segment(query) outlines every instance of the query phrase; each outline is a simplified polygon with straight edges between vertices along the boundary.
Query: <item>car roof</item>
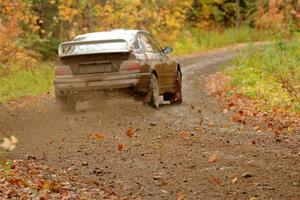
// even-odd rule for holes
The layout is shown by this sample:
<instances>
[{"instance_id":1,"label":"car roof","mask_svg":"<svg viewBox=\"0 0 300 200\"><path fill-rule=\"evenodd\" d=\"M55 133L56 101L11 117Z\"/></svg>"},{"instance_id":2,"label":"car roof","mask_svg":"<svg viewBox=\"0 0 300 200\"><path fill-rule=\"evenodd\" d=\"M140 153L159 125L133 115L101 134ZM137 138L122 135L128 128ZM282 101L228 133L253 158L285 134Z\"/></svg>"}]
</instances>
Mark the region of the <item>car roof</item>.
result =
<instances>
[{"instance_id":1,"label":"car roof","mask_svg":"<svg viewBox=\"0 0 300 200\"><path fill-rule=\"evenodd\" d=\"M76 36L74 39L76 41L82 41L101 40L118 39L122 39L124 40L128 43L130 43L134 42L136 34L140 32L148 33L148 32L140 30L134 30L116 29L112 29L114 30L100 32L96 32L88 33Z\"/></svg>"}]
</instances>

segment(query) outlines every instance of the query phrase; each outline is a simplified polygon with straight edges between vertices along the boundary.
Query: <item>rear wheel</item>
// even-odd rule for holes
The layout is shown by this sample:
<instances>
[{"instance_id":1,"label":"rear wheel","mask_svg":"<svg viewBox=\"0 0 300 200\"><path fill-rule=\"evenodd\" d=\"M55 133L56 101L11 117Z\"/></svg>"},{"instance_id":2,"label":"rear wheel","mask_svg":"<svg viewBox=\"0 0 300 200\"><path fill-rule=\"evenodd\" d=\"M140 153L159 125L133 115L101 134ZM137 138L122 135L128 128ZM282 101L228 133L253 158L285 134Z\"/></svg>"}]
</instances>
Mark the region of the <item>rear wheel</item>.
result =
<instances>
[{"instance_id":1,"label":"rear wheel","mask_svg":"<svg viewBox=\"0 0 300 200\"><path fill-rule=\"evenodd\" d=\"M65 97L64 99L65 95L65 94L57 89L55 89L55 99L57 103L62 104L65 102Z\"/></svg>"},{"instance_id":2,"label":"rear wheel","mask_svg":"<svg viewBox=\"0 0 300 200\"><path fill-rule=\"evenodd\" d=\"M159 87L156 75L155 74L151 74L150 88L151 92L151 103L155 108L159 108L160 103L159 100Z\"/></svg>"},{"instance_id":3,"label":"rear wheel","mask_svg":"<svg viewBox=\"0 0 300 200\"><path fill-rule=\"evenodd\" d=\"M75 107L76 102L74 96L73 98L70 94L57 90L55 90L55 98L57 103L65 110L73 110Z\"/></svg>"},{"instance_id":4,"label":"rear wheel","mask_svg":"<svg viewBox=\"0 0 300 200\"><path fill-rule=\"evenodd\" d=\"M177 73L175 85L175 92L172 99L172 103L179 104L183 103L182 102L182 75L180 71L177 71Z\"/></svg>"}]
</instances>

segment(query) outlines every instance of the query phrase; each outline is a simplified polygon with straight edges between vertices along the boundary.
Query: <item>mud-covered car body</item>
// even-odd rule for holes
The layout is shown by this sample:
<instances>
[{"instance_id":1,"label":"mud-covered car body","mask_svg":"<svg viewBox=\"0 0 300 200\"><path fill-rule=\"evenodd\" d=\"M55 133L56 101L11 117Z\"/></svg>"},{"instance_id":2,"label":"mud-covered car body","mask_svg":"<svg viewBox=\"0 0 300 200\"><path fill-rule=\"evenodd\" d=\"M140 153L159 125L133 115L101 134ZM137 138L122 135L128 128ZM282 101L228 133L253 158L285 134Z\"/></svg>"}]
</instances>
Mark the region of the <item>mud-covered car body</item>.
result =
<instances>
[{"instance_id":1,"label":"mud-covered car body","mask_svg":"<svg viewBox=\"0 0 300 200\"><path fill-rule=\"evenodd\" d=\"M137 30L111 30L113 31L89 33L77 36L73 41L61 43L58 50L58 61L55 68L55 75L54 84L56 92L56 97L60 98L74 91L133 87L138 91L145 92L149 91L149 82L151 78L151 73L156 75L159 87L159 95L175 93L177 72L181 70L178 63L168 58L167 54L173 50L169 47L162 49L158 43L148 32Z\"/></svg>"}]
</instances>

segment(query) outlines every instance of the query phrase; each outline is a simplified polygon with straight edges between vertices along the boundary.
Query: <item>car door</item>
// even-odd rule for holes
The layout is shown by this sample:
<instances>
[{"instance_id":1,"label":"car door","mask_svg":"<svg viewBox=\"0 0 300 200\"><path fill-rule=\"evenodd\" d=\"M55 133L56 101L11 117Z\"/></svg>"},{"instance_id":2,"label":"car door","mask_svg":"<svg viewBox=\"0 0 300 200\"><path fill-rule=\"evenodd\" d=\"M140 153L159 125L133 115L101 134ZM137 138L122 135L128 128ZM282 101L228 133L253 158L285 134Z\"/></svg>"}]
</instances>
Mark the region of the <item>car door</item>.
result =
<instances>
[{"instance_id":1,"label":"car door","mask_svg":"<svg viewBox=\"0 0 300 200\"><path fill-rule=\"evenodd\" d=\"M155 69L157 73L159 86L162 87L163 85L163 80L161 74L163 74L163 65L162 67L163 62L161 58L161 50L159 46L153 44L149 38L148 34L144 33L140 33L139 37L140 43L141 46L145 54L145 60L147 63L149 65Z\"/></svg>"},{"instance_id":2,"label":"car door","mask_svg":"<svg viewBox=\"0 0 300 200\"><path fill-rule=\"evenodd\" d=\"M164 53L160 45L159 44L151 35L147 34L147 37L150 43L154 48L158 50L159 62L159 76L162 92L173 92L173 90L175 86L176 77L177 73L177 69L176 62L170 60L167 54Z\"/></svg>"}]
</instances>

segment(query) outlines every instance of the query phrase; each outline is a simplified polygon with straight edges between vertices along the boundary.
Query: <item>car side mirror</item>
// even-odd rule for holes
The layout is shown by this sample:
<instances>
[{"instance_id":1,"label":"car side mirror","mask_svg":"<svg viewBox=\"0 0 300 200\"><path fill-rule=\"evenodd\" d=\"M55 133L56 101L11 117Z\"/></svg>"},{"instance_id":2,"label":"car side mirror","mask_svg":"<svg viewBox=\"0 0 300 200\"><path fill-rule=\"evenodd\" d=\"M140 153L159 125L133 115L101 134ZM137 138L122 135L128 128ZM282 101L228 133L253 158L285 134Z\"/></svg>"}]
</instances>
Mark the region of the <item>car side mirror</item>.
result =
<instances>
[{"instance_id":1,"label":"car side mirror","mask_svg":"<svg viewBox=\"0 0 300 200\"><path fill-rule=\"evenodd\" d=\"M168 46L164 48L163 51L164 54L168 54L173 52L173 48Z\"/></svg>"}]
</instances>

